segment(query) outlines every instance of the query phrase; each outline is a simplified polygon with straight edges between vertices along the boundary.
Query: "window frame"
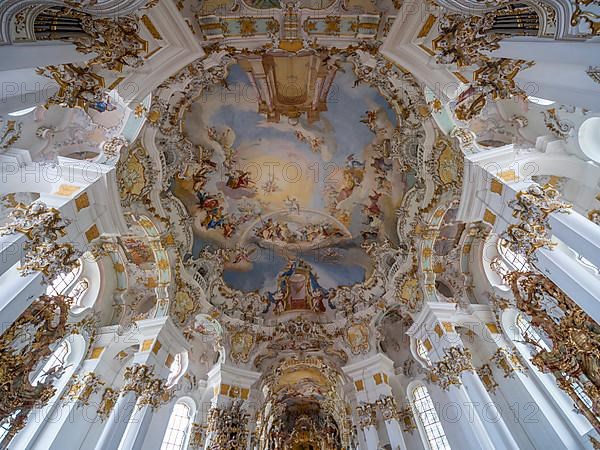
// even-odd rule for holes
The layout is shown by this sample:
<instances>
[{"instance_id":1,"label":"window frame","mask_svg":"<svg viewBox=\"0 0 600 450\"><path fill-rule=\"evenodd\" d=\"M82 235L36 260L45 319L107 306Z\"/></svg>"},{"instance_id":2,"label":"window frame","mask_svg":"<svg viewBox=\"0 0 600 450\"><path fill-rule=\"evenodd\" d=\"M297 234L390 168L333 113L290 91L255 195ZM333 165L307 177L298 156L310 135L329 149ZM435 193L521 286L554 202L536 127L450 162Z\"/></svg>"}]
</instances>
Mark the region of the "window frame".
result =
<instances>
[{"instance_id":1,"label":"window frame","mask_svg":"<svg viewBox=\"0 0 600 450\"><path fill-rule=\"evenodd\" d=\"M83 265L81 260L78 260L78 265L68 272L64 273L59 273L48 285L46 289L46 295L63 295L67 296L70 290L80 279L83 272ZM63 286L57 289L57 285L61 285ZM88 282L88 290L89 288L89 280Z\"/></svg>"},{"instance_id":2,"label":"window frame","mask_svg":"<svg viewBox=\"0 0 600 450\"><path fill-rule=\"evenodd\" d=\"M194 415L196 410L195 404L191 399L181 398L174 404L169 417L162 439L160 450L185 450L188 446L190 438ZM174 429L172 422L178 406L184 406L187 410L187 423L184 429ZM176 435L183 432L183 438L182 442L170 442L174 434Z\"/></svg>"},{"instance_id":3,"label":"window frame","mask_svg":"<svg viewBox=\"0 0 600 450\"><path fill-rule=\"evenodd\" d=\"M426 449L433 450L452 450L434 403L426 386L420 382L409 384L409 397L413 415L417 424L421 439ZM421 411L417 402L426 402L430 402L431 408L428 404L428 409ZM423 416L429 414L433 421L427 424L424 423ZM430 436L430 426L435 426L439 434L436 436L434 431ZM416 392L421 389L426 395L419 398L416 397ZM440 438L442 443L437 443Z\"/></svg>"}]
</instances>

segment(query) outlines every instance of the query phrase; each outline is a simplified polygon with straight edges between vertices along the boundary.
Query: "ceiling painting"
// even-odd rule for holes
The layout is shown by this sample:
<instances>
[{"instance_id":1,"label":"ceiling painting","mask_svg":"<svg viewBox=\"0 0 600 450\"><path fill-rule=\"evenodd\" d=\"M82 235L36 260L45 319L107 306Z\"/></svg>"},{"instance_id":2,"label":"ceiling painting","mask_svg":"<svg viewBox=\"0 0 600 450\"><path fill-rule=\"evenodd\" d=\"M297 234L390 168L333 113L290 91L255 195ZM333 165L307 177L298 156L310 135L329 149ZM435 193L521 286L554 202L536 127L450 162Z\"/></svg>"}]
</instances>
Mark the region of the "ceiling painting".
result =
<instances>
[{"instance_id":1,"label":"ceiling painting","mask_svg":"<svg viewBox=\"0 0 600 450\"><path fill-rule=\"evenodd\" d=\"M371 261L361 246L366 242L394 238L395 222L393 213L414 183L414 174L399 169L389 153L390 135L396 127L395 114L378 91L357 81L352 66L342 58L323 54L292 58L275 54L262 57L241 58L231 67L223 85L214 85L202 92L184 116L183 127L186 137L203 151L201 164L188 166L186 177L177 177L171 190L185 205L193 220L195 255L205 248L222 249L228 254L223 278L230 287L245 291L262 291L266 311L309 309L316 311L325 310L329 290L363 281L372 270Z\"/></svg>"}]
</instances>

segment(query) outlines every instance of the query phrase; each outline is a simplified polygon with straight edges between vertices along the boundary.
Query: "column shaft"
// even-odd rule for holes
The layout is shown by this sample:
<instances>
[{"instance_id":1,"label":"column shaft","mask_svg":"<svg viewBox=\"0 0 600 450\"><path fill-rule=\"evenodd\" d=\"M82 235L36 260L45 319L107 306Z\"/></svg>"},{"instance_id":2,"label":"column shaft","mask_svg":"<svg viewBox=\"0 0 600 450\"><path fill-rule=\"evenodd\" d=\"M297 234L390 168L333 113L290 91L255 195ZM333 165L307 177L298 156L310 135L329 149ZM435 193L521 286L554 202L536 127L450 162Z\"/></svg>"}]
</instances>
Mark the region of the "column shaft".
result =
<instances>
[{"instance_id":1,"label":"column shaft","mask_svg":"<svg viewBox=\"0 0 600 450\"><path fill-rule=\"evenodd\" d=\"M113 450L117 449L125 432L134 409L137 398L137 394L132 391L127 391L119 396L114 408L107 421L104 427L96 445L95 450Z\"/></svg>"}]
</instances>

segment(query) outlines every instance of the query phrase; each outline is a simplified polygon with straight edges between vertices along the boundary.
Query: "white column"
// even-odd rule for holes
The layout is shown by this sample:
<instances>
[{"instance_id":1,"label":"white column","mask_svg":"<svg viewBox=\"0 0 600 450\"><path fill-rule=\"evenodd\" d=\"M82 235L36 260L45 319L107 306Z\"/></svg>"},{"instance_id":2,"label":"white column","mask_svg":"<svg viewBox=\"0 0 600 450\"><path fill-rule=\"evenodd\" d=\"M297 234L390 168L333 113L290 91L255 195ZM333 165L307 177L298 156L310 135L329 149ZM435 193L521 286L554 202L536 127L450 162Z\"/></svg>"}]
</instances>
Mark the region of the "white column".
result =
<instances>
[{"instance_id":1,"label":"white column","mask_svg":"<svg viewBox=\"0 0 600 450\"><path fill-rule=\"evenodd\" d=\"M96 445L94 450L113 450L117 449L126 429L133 412L137 399L137 394L132 391L127 391L120 395L104 427Z\"/></svg>"},{"instance_id":2,"label":"white column","mask_svg":"<svg viewBox=\"0 0 600 450\"><path fill-rule=\"evenodd\" d=\"M466 371L461 375L461 379L468 396L477 412L484 427L491 440L497 448L519 450L519 446L515 440L501 415L478 375L473 371Z\"/></svg>"},{"instance_id":3,"label":"white column","mask_svg":"<svg viewBox=\"0 0 600 450\"><path fill-rule=\"evenodd\" d=\"M483 426L479 417L472 408L471 403L464 388L460 386L452 388L446 391L436 385L432 385L428 389L436 410L449 443L452 448L456 448L462 450L496 450L493 444L490 440Z\"/></svg>"},{"instance_id":4,"label":"white column","mask_svg":"<svg viewBox=\"0 0 600 450\"><path fill-rule=\"evenodd\" d=\"M466 414L475 435L480 440L482 448L520 450L518 445L478 375L471 369L467 369L469 362L450 369L450 375L458 376L458 383L447 387L448 396L452 402L452 396L459 396L454 401L463 408L462 415ZM428 302L407 333L417 339L429 341L429 355L434 367L441 361L449 363L447 349L454 348L465 349L461 338L454 328L456 308L456 304Z\"/></svg>"},{"instance_id":5,"label":"white column","mask_svg":"<svg viewBox=\"0 0 600 450\"><path fill-rule=\"evenodd\" d=\"M362 429L364 436L367 448L367 450L378 450L379 446L379 439L376 427L373 424Z\"/></svg>"},{"instance_id":6,"label":"white column","mask_svg":"<svg viewBox=\"0 0 600 450\"><path fill-rule=\"evenodd\" d=\"M0 322L0 333L3 333L31 304L35 300L44 292L45 286L42 282L42 276L39 272L22 277L16 265L0 277L0 284L3 294L0 298L0 315L3 319Z\"/></svg>"},{"instance_id":7,"label":"white column","mask_svg":"<svg viewBox=\"0 0 600 450\"><path fill-rule=\"evenodd\" d=\"M407 447L403 437L400 425L397 419L391 419L385 421L386 431L387 431L389 440L392 450L407 450Z\"/></svg>"},{"instance_id":8,"label":"white column","mask_svg":"<svg viewBox=\"0 0 600 450\"><path fill-rule=\"evenodd\" d=\"M600 105L600 86L591 79L585 72L588 67L600 65L600 45L596 42L558 41L550 39L530 36L531 37L516 37L502 41L498 50L491 52L492 56L513 59L523 59L535 62L534 66L522 71L516 76L517 85L524 87L528 94L556 101L563 104L586 107L596 111Z\"/></svg>"},{"instance_id":9,"label":"white column","mask_svg":"<svg viewBox=\"0 0 600 450\"><path fill-rule=\"evenodd\" d=\"M579 213L573 210L570 214L560 213L552 213L548 216L549 224L551 227L551 234L555 236L580 255L584 257L600 269L600 227Z\"/></svg>"},{"instance_id":10,"label":"white column","mask_svg":"<svg viewBox=\"0 0 600 450\"><path fill-rule=\"evenodd\" d=\"M534 253L537 258L536 267L562 290L589 315L596 321L600 323L600 278L592 274L578 265L577 261L560 249L556 249L540 248Z\"/></svg>"},{"instance_id":11,"label":"white column","mask_svg":"<svg viewBox=\"0 0 600 450\"><path fill-rule=\"evenodd\" d=\"M8 270L18 262L20 261L23 255L23 249L26 239L25 235L21 233L17 233L15 234L0 236L0 275L4 274Z\"/></svg>"},{"instance_id":12,"label":"white column","mask_svg":"<svg viewBox=\"0 0 600 450\"><path fill-rule=\"evenodd\" d=\"M137 403L126 428L124 431L122 440L118 448L120 450L139 450L143 448L142 445L146 436L153 414L152 407L148 405L141 406Z\"/></svg>"},{"instance_id":13,"label":"white column","mask_svg":"<svg viewBox=\"0 0 600 450\"><path fill-rule=\"evenodd\" d=\"M0 47L0 71L10 71L19 69L43 67L45 66L87 61L92 56L78 52L73 44L67 42L56 40L50 41L41 41L22 43L17 43Z\"/></svg>"}]
</instances>

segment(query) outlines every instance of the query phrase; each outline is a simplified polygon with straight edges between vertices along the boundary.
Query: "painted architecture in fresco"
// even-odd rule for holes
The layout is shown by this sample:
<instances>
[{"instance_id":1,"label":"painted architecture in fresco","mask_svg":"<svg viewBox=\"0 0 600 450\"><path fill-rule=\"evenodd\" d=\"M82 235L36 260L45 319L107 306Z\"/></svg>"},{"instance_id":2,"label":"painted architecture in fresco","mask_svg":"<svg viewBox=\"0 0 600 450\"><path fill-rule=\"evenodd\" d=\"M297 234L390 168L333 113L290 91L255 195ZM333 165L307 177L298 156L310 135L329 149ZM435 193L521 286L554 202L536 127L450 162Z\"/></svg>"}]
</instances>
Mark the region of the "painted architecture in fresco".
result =
<instances>
[{"instance_id":1,"label":"painted architecture in fresco","mask_svg":"<svg viewBox=\"0 0 600 450\"><path fill-rule=\"evenodd\" d=\"M276 312L298 309L326 310L328 290L363 281L373 268L362 246L373 241L394 237L394 211L400 204L404 194L415 183L411 169L397 167L389 154L390 132L396 125L394 112L376 90L357 82L351 65L341 57L321 54L299 64L286 57L248 58L230 66L226 82L221 86L214 86L197 99L185 116L185 132L190 140L204 151L202 168L188 167L189 173L174 184L173 191L184 204L193 218L196 254L206 247L226 249L231 254L223 277L230 287L244 291L261 290L268 309Z\"/></svg>"}]
</instances>

